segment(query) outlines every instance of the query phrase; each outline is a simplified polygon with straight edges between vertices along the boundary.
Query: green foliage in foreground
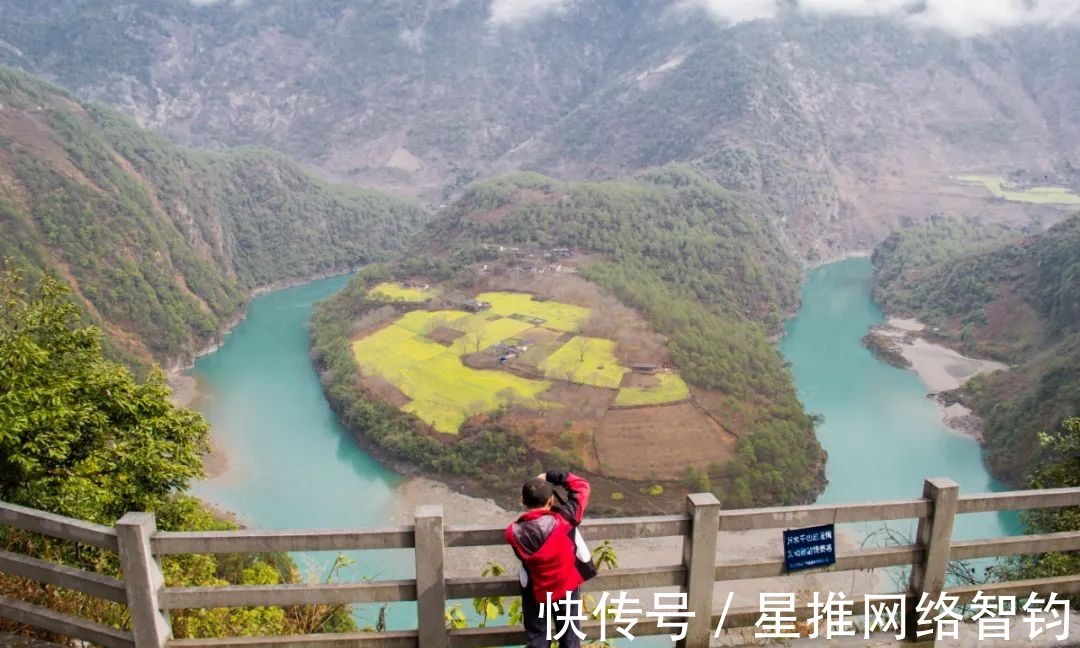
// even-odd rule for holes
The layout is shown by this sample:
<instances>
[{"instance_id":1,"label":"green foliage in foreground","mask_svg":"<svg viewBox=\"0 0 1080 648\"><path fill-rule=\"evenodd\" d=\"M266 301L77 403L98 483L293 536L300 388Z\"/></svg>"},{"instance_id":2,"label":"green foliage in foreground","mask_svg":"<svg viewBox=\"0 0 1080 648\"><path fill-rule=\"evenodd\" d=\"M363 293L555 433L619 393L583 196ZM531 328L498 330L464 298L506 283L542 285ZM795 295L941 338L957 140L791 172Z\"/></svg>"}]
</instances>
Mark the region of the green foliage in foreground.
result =
<instances>
[{"instance_id":1,"label":"green foliage in foreground","mask_svg":"<svg viewBox=\"0 0 1080 648\"><path fill-rule=\"evenodd\" d=\"M1040 434L1040 465L1029 477L1028 486L1032 488L1080 488L1080 418L1071 418L1064 421L1059 432ZM1080 572L1080 555L1075 552L1052 552L1014 558L1004 569L1004 575L1009 579L1032 579L1074 575ZM1080 531L1080 506L1060 509L1044 509L1026 512L1021 515L1029 533L1036 534Z\"/></svg>"},{"instance_id":2,"label":"green foliage in foreground","mask_svg":"<svg viewBox=\"0 0 1080 648\"><path fill-rule=\"evenodd\" d=\"M200 454L206 450L207 425L199 414L172 406L171 392L159 369L144 383L137 383L125 367L102 359L98 329L79 326L79 311L68 299L68 292L55 278L43 278L32 295L20 289L20 274L6 269L0 277L0 298L3 302L0 364L0 499L102 524L106 524L133 510L156 510L169 495L186 487L191 479L201 474Z\"/></svg>"},{"instance_id":3,"label":"green foliage in foreground","mask_svg":"<svg viewBox=\"0 0 1080 648\"><path fill-rule=\"evenodd\" d=\"M28 291L21 272L4 268L0 278L0 500L110 526L127 511L154 511L162 530L222 530L236 527L215 517L198 501L182 494L192 479L201 475L201 454L206 448L208 426L198 413L174 406L160 370L155 368L146 382L138 382L127 368L103 358L99 330L82 324L79 309L71 301L69 291L55 278L46 276ZM177 637L302 633L355 628L345 606L288 606L175 611L172 624ZM285 555L167 556L162 564L167 586L259 585L298 581L300 574ZM129 622L124 606L0 573L0 594L125 628ZM111 552L53 540L11 528L0 529L0 548L114 576L119 575L118 558Z\"/></svg>"}]
</instances>

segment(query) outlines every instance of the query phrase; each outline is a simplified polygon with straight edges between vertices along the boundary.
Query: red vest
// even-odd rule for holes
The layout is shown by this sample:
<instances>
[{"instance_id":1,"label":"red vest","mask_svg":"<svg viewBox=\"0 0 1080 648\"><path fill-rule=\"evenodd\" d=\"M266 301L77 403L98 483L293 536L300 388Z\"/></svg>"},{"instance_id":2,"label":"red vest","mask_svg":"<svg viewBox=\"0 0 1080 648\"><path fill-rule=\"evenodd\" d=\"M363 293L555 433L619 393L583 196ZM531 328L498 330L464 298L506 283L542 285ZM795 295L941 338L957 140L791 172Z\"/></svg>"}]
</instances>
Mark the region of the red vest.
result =
<instances>
[{"instance_id":1,"label":"red vest","mask_svg":"<svg viewBox=\"0 0 1080 648\"><path fill-rule=\"evenodd\" d=\"M564 599L567 591L576 590L584 581L577 568L575 556L575 546L572 534L574 528L562 514L548 510L539 509L529 511L521 515L518 520L507 527L505 535L507 541L521 560L529 578L529 583L536 601L542 604L546 601L546 593L551 592L553 601ZM554 524L541 545L535 552L530 553L521 545L514 528L522 525L539 526L540 522L549 523L547 517L554 519Z\"/></svg>"}]
</instances>

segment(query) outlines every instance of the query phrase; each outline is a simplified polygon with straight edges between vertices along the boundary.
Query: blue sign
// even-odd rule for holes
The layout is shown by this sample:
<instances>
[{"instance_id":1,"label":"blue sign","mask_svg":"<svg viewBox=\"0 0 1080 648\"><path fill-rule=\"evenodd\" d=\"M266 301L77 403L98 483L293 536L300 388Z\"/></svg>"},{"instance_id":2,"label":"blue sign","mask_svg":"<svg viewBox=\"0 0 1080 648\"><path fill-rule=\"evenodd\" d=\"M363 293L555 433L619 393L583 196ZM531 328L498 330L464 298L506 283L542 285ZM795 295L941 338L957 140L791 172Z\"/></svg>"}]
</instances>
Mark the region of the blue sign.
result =
<instances>
[{"instance_id":1,"label":"blue sign","mask_svg":"<svg viewBox=\"0 0 1080 648\"><path fill-rule=\"evenodd\" d=\"M786 570L791 571L835 564L835 537L834 524L818 526L784 531L784 549Z\"/></svg>"}]
</instances>

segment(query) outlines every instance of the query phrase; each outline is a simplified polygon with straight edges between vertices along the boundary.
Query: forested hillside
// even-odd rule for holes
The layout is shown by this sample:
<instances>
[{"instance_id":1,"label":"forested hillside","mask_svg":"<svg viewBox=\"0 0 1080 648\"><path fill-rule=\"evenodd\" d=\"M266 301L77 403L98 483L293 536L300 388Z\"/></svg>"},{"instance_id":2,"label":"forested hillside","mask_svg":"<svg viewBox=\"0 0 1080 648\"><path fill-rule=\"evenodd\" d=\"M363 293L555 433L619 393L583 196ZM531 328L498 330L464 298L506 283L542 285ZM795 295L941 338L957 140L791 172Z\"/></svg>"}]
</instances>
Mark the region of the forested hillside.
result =
<instances>
[{"instance_id":1,"label":"forested hillside","mask_svg":"<svg viewBox=\"0 0 1080 648\"><path fill-rule=\"evenodd\" d=\"M608 179L671 162L693 164L727 188L758 191L771 202L790 247L811 261L872 247L897 224L938 214L990 216L1013 223L1054 213L1054 207L1008 204L949 179L954 174L978 171L1075 185L1078 176L1056 172L1080 166L1080 134L1070 108L1079 104L1076 61L1080 56L1076 26L1020 27L960 38L944 30L906 27L899 18L799 11L798 3L784 3L774 19L730 23L689 7L732 3L613 0L582 2L504 3L487 0L364 2L354 0L225 2L114 0L0 0L0 61L46 75L88 98L107 102L184 143L200 145L264 145L294 156L334 177L444 202L477 178L526 168L569 180ZM495 7L513 4L519 15L500 14Z\"/></svg>"},{"instance_id":2,"label":"forested hillside","mask_svg":"<svg viewBox=\"0 0 1080 648\"><path fill-rule=\"evenodd\" d=\"M539 262L556 278L567 263L573 276L584 277L641 314L666 340L671 363L694 389L694 403L738 439L732 458L722 465L693 467L697 483L713 484L727 505L773 504L812 501L823 485L824 455L813 434L812 422L796 398L790 375L767 335L778 331L782 315L796 307L799 265L783 248L755 199L723 189L691 169L669 166L618 182L567 184L535 174L520 174L477 183L419 237L418 253L397 264L356 278L343 292L320 307L313 320L315 349L329 396L345 422L368 441L395 455L444 473L466 472L481 464L487 477L518 470L536 435L507 435L507 426L497 419L456 440L430 434L413 416L398 411L359 384L351 346L354 337L377 321L387 305L368 292L374 282L422 277L463 295L501 285L539 285L535 257L544 257L543 250L572 250L571 260ZM503 448L478 464L469 459L496 441Z\"/></svg>"},{"instance_id":3,"label":"forested hillside","mask_svg":"<svg viewBox=\"0 0 1080 648\"><path fill-rule=\"evenodd\" d=\"M968 352L993 355L1014 365L1012 370L974 379L965 386L966 397L985 420L990 466L998 476L1017 484L1030 473L1038 453L1038 433L1057 429L1062 421L1080 411L1080 213L1042 233L1000 242L1001 232L983 232L984 242L963 253L949 244L949 236L938 230L921 234L903 233L889 237L875 253L876 293L889 312L915 315L933 325L938 334ZM956 253L939 253L952 248Z\"/></svg>"},{"instance_id":4,"label":"forested hillside","mask_svg":"<svg viewBox=\"0 0 1080 648\"><path fill-rule=\"evenodd\" d=\"M136 362L176 363L210 341L238 310L252 289L283 280L345 269L391 257L426 217L417 206L373 192L332 186L318 180L278 154L256 150L232 152L187 150L142 129L112 109L80 102L64 91L12 69L0 67L0 254L36 275L53 272L68 282L92 319L104 326L112 354Z\"/></svg>"}]
</instances>

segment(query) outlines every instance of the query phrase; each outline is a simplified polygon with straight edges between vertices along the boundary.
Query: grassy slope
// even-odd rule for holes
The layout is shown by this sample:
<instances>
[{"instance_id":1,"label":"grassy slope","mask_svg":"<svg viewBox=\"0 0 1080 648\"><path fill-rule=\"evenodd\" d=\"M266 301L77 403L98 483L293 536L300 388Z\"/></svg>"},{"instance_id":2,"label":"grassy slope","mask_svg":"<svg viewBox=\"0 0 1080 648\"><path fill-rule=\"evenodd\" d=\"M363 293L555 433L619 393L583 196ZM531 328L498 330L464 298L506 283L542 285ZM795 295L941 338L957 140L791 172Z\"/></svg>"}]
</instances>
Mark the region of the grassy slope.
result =
<instances>
[{"instance_id":1,"label":"grassy slope","mask_svg":"<svg viewBox=\"0 0 1080 648\"><path fill-rule=\"evenodd\" d=\"M994 355L1013 363L1014 370L970 381L965 389L977 413L986 419L990 466L999 477L1018 484L1030 470L1038 454L1038 432L1056 427L1063 419L1080 411L1080 215L1073 216L1042 234L994 243L995 233L974 250L958 247L966 235L958 230L951 236L941 231L926 230L890 238L875 252L876 292L888 310L914 314L933 323L967 351Z\"/></svg>"},{"instance_id":2,"label":"grassy slope","mask_svg":"<svg viewBox=\"0 0 1080 648\"><path fill-rule=\"evenodd\" d=\"M581 273L644 314L656 329L668 337L671 356L686 381L715 395L703 404L713 416L743 433L737 459L714 475L728 504L788 503L811 500L820 487L823 458L809 419L796 398L789 374L767 336L795 306L799 269L761 217L756 202L724 190L687 169L672 166L619 182L566 184L534 174L519 174L478 183L431 225L412 258L380 274L364 275L318 310L313 321L316 354L324 368L324 385L343 418L354 428L385 449L438 470L453 470L453 461L444 456L431 456L428 443L414 433L419 429L385 407L365 399L354 384L355 366L347 345L353 320L370 310L365 304L365 286L394 275L438 277L456 286L468 285L475 267L494 254L485 244L574 248L595 258ZM513 471L512 454L509 461L492 464ZM388 426L385 418L397 416L400 425Z\"/></svg>"},{"instance_id":3,"label":"grassy slope","mask_svg":"<svg viewBox=\"0 0 1080 648\"><path fill-rule=\"evenodd\" d=\"M277 154L262 151L212 152L186 150L144 130L109 109L80 103L62 90L14 70L0 67L0 254L36 273L55 272L71 283L89 314L109 332L114 353L136 361L181 359L206 343L239 308L251 289L277 281L311 275L389 258L425 218L423 212L410 204L372 192L327 186Z\"/></svg>"}]
</instances>

